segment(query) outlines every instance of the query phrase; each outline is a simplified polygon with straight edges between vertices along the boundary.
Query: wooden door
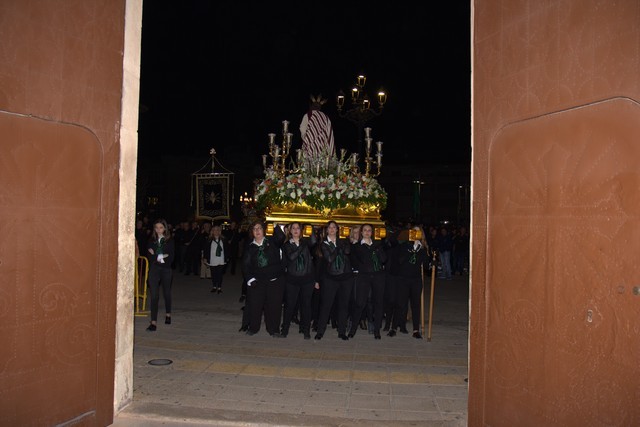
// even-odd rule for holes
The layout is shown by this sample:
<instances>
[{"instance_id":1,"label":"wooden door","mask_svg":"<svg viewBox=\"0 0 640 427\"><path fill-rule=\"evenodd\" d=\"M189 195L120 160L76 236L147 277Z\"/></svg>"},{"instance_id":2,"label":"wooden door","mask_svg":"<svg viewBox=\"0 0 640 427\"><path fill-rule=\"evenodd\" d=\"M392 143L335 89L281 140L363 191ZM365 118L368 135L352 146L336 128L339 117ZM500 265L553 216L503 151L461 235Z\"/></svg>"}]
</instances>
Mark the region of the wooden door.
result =
<instances>
[{"instance_id":1,"label":"wooden door","mask_svg":"<svg viewBox=\"0 0 640 427\"><path fill-rule=\"evenodd\" d=\"M113 355L105 352L113 338L113 328L104 326L106 310L113 310L112 302L100 301L101 235L102 213L100 207L101 200L102 152L95 136L82 127L3 112L0 116L0 134L2 138L2 152L0 159L0 328L0 382L3 386L0 401L0 426L38 426L74 424L95 425L98 419L110 419L111 408L101 408L104 415L97 417L100 393L112 396L113 370L99 369L100 358L113 361ZM102 336L100 331L112 331Z\"/></svg>"},{"instance_id":2,"label":"wooden door","mask_svg":"<svg viewBox=\"0 0 640 427\"><path fill-rule=\"evenodd\" d=\"M628 99L617 98L508 125L497 134L489 147L486 294L487 324L484 339L485 354L483 396L484 426L623 426L640 425L640 385L638 362L640 358L640 150L640 105Z\"/></svg>"}]
</instances>

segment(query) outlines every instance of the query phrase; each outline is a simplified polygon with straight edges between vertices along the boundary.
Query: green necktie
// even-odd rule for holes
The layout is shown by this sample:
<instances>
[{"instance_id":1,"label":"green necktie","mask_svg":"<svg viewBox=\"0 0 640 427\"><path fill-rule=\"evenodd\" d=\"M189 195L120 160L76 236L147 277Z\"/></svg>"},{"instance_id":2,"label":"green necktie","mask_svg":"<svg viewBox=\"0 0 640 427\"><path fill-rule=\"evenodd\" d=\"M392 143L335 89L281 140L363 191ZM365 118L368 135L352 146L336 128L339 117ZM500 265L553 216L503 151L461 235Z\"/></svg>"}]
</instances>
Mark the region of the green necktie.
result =
<instances>
[{"instance_id":1,"label":"green necktie","mask_svg":"<svg viewBox=\"0 0 640 427\"><path fill-rule=\"evenodd\" d=\"M220 241L216 241L214 240L217 246L215 254L216 257L220 257L222 254L222 248L220 244Z\"/></svg>"},{"instance_id":2,"label":"green necktie","mask_svg":"<svg viewBox=\"0 0 640 427\"><path fill-rule=\"evenodd\" d=\"M264 245L260 245L258 249L258 253L257 258L259 267L266 267L268 263L267 257L264 253Z\"/></svg>"},{"instance_id":3,"label":"green necktie","mask_svg":"<svg viewBox=\"0 0 640 427\"><path fill-rule=\"evenodd\" d=\"M296 268L298 272L300 272L304 270L305 264L305 260L302 254L302 253L298 255L296 263Z\"/></svg>"},{"instance_id":4,"label":"green necktie","mask_svg":"<svg viewBox=\"0 0 640 427\"><path fill-rule=\"evenodd\" d=\"M412 251L412 254L409 259L409 263L413 265L416 264L417 260L416 252L414 251Z\"/></svg>"},{"instance_id":5,"label":"green necktie","mask_svg":"<svg viewBox=\"0 0 640 427\"><path fill-rule=\"evenodd\" d=\"M374 251L376 250L372 251L372 262L373 260L374 271L380 271L381 267L379 259L376 251Z\"/></svg>"}]
</instances>

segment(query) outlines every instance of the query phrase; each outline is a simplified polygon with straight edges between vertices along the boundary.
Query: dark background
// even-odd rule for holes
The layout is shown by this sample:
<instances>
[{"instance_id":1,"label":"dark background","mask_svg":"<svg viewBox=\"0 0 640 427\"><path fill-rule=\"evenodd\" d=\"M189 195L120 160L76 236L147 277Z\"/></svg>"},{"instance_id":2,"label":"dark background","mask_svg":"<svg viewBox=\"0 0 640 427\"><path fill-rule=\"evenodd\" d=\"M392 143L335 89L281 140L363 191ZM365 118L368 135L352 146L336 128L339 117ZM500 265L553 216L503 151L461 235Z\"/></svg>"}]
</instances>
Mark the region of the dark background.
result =
<instances>
[{"instance_id":1,"label":"dark background","mask_svg":"<svg viewBox=\"0 0 640 427\"><path fill-rule=\"evenodd\" d=\"M334 6L329 2L229 2L195 1L170 2L153 0L145 2L143 11L138 180L140 209L150 195L159 197L160 204L183 203L178 193L190 193L189 176L208 161L210 148L216 148L218 161L236 174L236 195L251 190L253 181L261 176L261 155L266 153L269 131L280 135L283 120L290 120L294 149L300 146L299 122L308 109L310 94L321 94L329 100L322 110L332 119L337 147L357 152L357 129L354 124L337 116L335 96L341 88L347 95L359 73L367 76L366 88L373 100L381 87L389 94L383 113L369 123L374 141L384 141L383 175L397 166L412 164L423 167L450 165L468 172L470 160L470 11L468 2L443 2L435 6L404 2L390 2L374 7L370 3L350 2Z\"/></svg>"}]
</instances>

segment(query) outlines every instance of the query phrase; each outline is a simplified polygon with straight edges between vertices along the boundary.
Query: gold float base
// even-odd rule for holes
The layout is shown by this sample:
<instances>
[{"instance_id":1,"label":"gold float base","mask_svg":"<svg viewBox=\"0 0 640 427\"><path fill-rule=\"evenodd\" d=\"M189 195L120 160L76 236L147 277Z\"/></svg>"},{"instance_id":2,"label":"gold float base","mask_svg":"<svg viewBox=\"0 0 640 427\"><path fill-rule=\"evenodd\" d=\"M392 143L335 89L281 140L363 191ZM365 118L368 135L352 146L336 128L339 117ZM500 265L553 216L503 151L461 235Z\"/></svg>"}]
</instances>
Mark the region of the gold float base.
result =
<instances>
[{"instance_id":1,"label":"gold float base","mask_svg":"<svg viewBox=\"0 0 640 427\"><path fill-rule=\"evenodd\" d=\"M288 205L273 206L265 211L265 219L267 223L278 224L288 224L292 222L299 222L302 224L316 226L324 226L328 221L332 220L338 223L343 228L350 228L357 225L367 224L371 224L376 231L376 236L385 231L385 224L380 218L379 208L372 206L349 207L332 210L319 211L304 204L290 204Z\"/></svg>"}]
</instances>

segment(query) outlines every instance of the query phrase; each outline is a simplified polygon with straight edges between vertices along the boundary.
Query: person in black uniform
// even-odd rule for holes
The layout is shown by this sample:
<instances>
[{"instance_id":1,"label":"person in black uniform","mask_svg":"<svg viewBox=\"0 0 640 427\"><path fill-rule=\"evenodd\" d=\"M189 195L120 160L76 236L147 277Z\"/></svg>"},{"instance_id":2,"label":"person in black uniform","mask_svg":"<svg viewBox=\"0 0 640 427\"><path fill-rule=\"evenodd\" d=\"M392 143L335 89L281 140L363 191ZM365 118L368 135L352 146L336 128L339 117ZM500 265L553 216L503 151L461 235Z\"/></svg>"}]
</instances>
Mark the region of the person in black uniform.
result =
<instances>
[{"instance_id":1,"label":"person in black uniform","mask_svg":"<svg viewBox=\"0 0 640 427\"><path fill-rule=\"evenodd\" d=\"M419 227L414 227L414 231L421 231L422 237L409 240L408 230L404 231L397 246L392 249L389 265L389 272L395 283L397 293L396 295L397 301L396 308L393 318L393 325L387 335L391 337L395 336L398 327L402 333L407 333L405 324L407 318L409 302L411 307L413 330L413 338L422 339L420 332L420 323L421 303L423 284L422 270L427 260L427 249L423 230Z\"/></svg>"},{"instance_id":2,"label":"person in black uniform","mask_svg":"<svg viewBox=\"0 0 640 427\"><path fill-rule=\"evenodd\" d=\"M354 270L358 271L356 278L356 297L352 319L359 319L363 310L367 303L367 297L371 291L371 296L373 311L374 331L374 339L381 339L380 331L382 326L382 321L384 305L385 274L384 267L387 259L387 255L382 242L372 240L373 228L372 224L363 224L361 230L362 236L360 242L352 244L351 253L351 258ZM353 322L349 333L349 337L353 337L357 330L357 324Z\"/></svg>"},{"instance_id":3,"label":"person in black uniform","mask_svg":"<svg viewBox=\"0 0 640 427\"><path fill-rule=\"evenodd\" d=\"M311 307L311 303L314 287L319 287L315 274L315 266L310 252L315 244L315 236L308 238L302 236L302 225L298 222L293 222L288 227L289 239L283 246L283 254L286 272L285 309L281 335L285 338L288 334L291 322L299 306L300 314L300 329L304 335L304 339L310 339Z\"/></svg>"},{"instance_id":4,"label":"person in black uniform","mask_svg":"<svg viewBox=\"0 0 640 427\"><path fill-rule=\"evenodd\" d=\"M338 321L337 327L338 331L338 337L343 340L348 340L346 333L349 300L352 292L352 280L353 274L349 257L351 246L349 240L339 239L339 227L335 221L329 221L325 227L326 238L320 244L322 255L319 261L323 263L322 268L323 274L320 287L321 297L317 330L314 340L321 340L326 330L332 307L334 302L339 305L337 313Z\"/></svg>"},{"instance_id":5,"label":"person in black uniform","mask_svg":"<svg viewBox=\"0 0 640 427\"><path fill-rule=\"evenodd\" d=\"M157 219L153 225L153 231L146 246L147 250L146 256L149 262L148 284L150 293L150 306L151 322L147 329L149 331L155 331L157 327L157 321L160 292L162 287L166 315L165 320L165 324L171 324L172 299L171 296L172 272L171 265L175 256L175 250L174 241L171 237L166 221L163 219Z\"/></svg>"},{"instance_id":6,"label":"person in black uniform","mask_svg":"<svg viewBox=\"0 0 640 427\"><path fill-rule=\"evenodd\" d=\"M264 227L261 222L254 222L251 227L253 235L253 241L248 244L242 258L242 268L244 277L247 283L247 305L244 310L249 310L249 322L247 335L255 335L260 329L263 311L265 324L268 333L274 337L282 337L279 332L282 314L282 306L284 290L283 267L280 250L285 237L283 230L278 226L274 227L274 237L265 237Z\"/></svg>"}]
</instances>

